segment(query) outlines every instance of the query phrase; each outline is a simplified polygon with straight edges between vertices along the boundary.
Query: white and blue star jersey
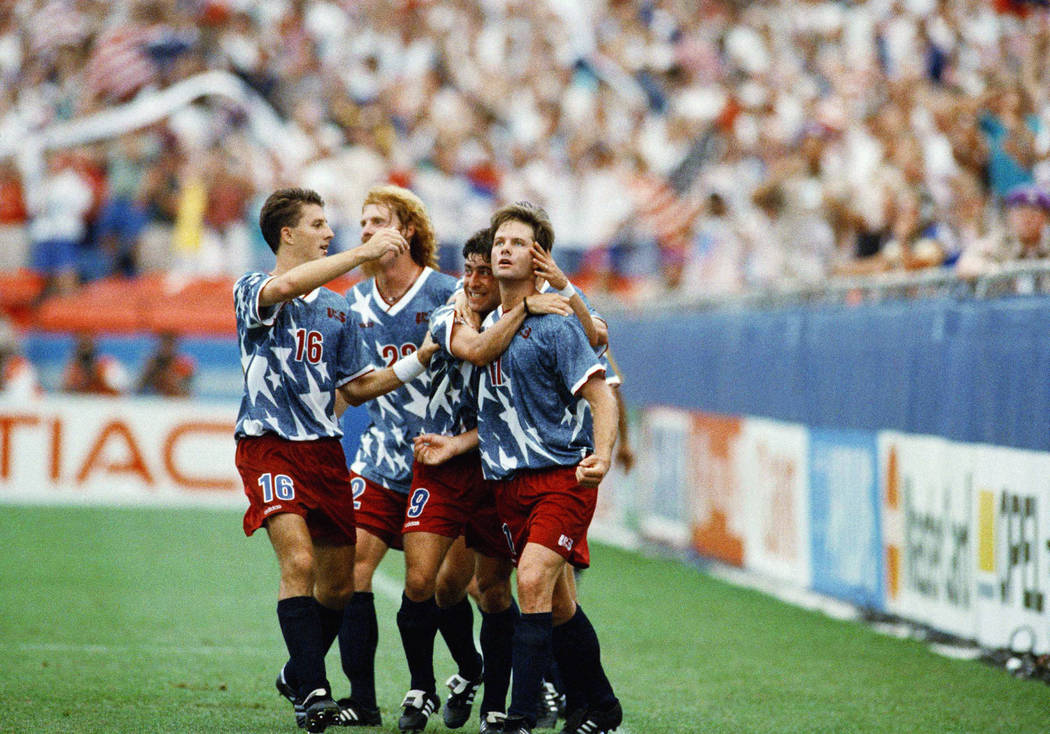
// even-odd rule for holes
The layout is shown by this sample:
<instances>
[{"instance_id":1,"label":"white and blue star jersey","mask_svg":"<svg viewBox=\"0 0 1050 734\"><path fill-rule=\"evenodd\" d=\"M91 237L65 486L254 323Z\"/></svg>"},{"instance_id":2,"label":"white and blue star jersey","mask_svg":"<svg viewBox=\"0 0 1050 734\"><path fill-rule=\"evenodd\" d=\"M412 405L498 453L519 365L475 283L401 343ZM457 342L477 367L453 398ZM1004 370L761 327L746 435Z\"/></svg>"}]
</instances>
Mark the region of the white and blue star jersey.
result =
<instances>
[{"instance_id":1,"label":"white and blue star jersey","mask_svg":"<svg viewBox=\"0 0 1050 734\"><path fill-rule=\"evenodd\" d=\"M386 305L373 279L359 283L348 292L346 298L349 305L347 330L360 334L370 358L385 367L416 351L425 338L431 313L446 302L456 286L457 279L426 267L410 289L393 305ZM429 396L430 374L426 372L417 379L367 403L370 424L360 438L360 444L350 467L352 471L393 491L405 494L410 490L413 456L412 439L422 431Z\"/></svg>"},{"instance_id":2,"label":"white and blue star jersey","mask_svg":"<svg viewBox=\"0 0 1050 734\"><path fill-rule=\"evenodd\" d=\"M451 339L457 316L453 305L446 304L434 311L429 322L429 329L432 339L442 347L432 358L429 365L430 385L428 406L424 426L426 432L452 436L472 430L477 426L477 405L472 384L474 365L465 360L460 360L451 354Z\"/></svg>"},{"instance_id":3,"label":"white and blue star jersey","mask_svg":"<svg viewBox=\"0 0 1050 734\"><path fill-rule=\"evenodd\" d=\"M604 371L577 320L556 315L529 316L500 358L478 371L478 427L484 474L487 479L506 479L519 470L575 465L593 450L593 428L589 405L577 393L592 375ZM486 318L482 328L490 327L503 314L500 307Z\"/></svg>"},{"instance_id":4,"label":"white and blue star jersey","mask_svg":"<svg viewBox=\"0 0 1050 734\"><path fill-rule=\"evenodd\" d=\"M345 300L330 290L321 288L286 302L260 309L259 296L264 284L273 277L259 271L243 275L233 286L240 357L245 388L235 429L237 438L272 433L288 440L302 441L341 436L342 432L334 412L334 390L375 368L357 334L345 329L347 310Z\"/></svg>"}]
</instances>

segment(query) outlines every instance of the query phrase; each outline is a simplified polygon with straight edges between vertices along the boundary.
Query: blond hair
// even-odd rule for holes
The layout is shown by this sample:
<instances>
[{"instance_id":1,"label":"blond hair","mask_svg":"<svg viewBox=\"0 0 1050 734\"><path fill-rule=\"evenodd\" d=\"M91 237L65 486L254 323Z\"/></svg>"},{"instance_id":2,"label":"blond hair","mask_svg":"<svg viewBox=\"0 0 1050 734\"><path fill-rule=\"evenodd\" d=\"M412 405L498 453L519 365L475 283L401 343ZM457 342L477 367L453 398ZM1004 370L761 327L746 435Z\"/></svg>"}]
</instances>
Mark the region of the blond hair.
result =
<instances>
[{"instance_id":1,"label":"blond hair","mask_svg":"<svg viewBox=\"0 0 1050 734\"><path fill-rule=\"evenodd\" d=\"M403 228L414 227L414 233L409 241L411 257L415 263L421 266L437 267L435 235L424 205L417 195L408 189L392 184L385 184L372 187L368 192L361 208L370 204L386 207L391 213L396 215Z\"/></svg>"}]
</instances>

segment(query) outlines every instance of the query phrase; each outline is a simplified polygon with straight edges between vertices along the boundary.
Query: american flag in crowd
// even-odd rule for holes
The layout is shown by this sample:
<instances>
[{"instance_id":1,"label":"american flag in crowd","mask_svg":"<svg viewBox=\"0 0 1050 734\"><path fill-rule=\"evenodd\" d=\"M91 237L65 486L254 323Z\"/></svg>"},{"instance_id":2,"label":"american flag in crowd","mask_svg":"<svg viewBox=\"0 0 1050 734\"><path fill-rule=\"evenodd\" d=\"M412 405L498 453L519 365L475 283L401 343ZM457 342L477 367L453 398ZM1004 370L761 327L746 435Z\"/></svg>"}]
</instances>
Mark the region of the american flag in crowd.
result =
<instances>
[{"instance_id":1,"label":"american flag in crowd","mask_svg":"<svg viewBox=\"0 0 1050 734\"><path fill-rule=\"evenodd\" d=\"M118 101L126 99L156 79L159 70L149 51L149 44L157 37L160 27L137 25L119 25L109 28L96 38L86 70L86 83L90 91L99 99Z\"/></svg>"}]
</instances>

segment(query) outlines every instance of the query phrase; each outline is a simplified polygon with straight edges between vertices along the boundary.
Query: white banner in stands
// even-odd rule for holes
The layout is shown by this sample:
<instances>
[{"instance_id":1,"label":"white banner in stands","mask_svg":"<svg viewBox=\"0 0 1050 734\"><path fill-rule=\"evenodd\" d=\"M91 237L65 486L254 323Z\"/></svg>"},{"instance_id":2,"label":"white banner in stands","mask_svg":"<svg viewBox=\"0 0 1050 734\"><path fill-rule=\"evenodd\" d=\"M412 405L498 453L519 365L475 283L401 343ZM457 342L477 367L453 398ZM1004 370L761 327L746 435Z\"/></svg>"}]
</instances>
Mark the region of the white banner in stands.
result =
<instances>
[{"instance_id":1,"label":"white banner in stands","mask_svg":"<svg viewBox=\"0 0 1050 734\"><path fill-rule=\"evenodd\" d=\"M245 505L240 479L235 467L233 430L237 411L237 404L207 404L178 400L51 396L29 403L0 402L0 501L60 503L196 504Z\"/></svg>"},{"instance_id":2,"label":"white banner in stands","mask_svg":"<svg viewBox=\"0 0 1050 734\"><path fill-rule=\"evenodd\" d=\"M805 588L810 586L810 556L808 490L808 432L802 426L749 417L743 424L736 457L739 482L743 489L744 517L748 518L745 530L745 567L771 577Z\"/></svg>"},{"instance_id":3,"label":"white banner in stands","mask_svg":"<svg viewBox=\"0 0 1050 734\"><path fill-rule=\"evenodd\" d=\"M1009 647L1018 651L1032 650L1037 653L1050 652L1050 618L1048 612L1050 584L1050 454L989 446L974 446L974 491L976 594L979 643L988 648Z\"/></svg>"},{"instance_id":4,"label":"white banner in stands","mask_svg":"<svg viewBox=\"0 0 1050 734\"><path fill-rule=\"evenodd\" d=\"M883 432L879 434L880 488L886 568L886 608L897 615L967 639L975 639L977 622L974 573L973 472L974 446L954 444L940 437Z\"/></svg>"}]
</instances>

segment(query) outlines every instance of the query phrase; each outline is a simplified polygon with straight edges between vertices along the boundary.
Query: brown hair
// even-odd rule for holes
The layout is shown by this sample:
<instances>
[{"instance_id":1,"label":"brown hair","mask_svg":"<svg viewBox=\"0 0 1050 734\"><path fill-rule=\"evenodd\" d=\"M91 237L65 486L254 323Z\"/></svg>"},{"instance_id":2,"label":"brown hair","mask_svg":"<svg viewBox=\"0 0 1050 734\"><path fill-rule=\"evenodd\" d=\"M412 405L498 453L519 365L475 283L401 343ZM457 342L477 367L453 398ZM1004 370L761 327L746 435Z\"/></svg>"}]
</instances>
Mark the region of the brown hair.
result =
<instances>
[{"instance_id":1,"label":"brown hair","mask_svg":"<svg viewBox=\"0 0 1050 734\"><path fill-rule=\"evenodd\" d=\"M266 199L259 216L259 225L264 239L275 254L278 250L281 238L281 231L285 226L292 227L297 225L301 216L301 211L304 204L314 204L323 207L324 203L322 198L316 191L300 188L286 188L275 191Z\"/></svg>"},{"instance_id":2,"label":"brown hair","mask_svg":"<svg viewBox=\"0 0 1050 734\"><path fill-rule=\"evenodd\" d=\"M504 223L508 221L519 221L532 227L534 240L547 252L551 252L554 242L554 232L549 216L544 209L527 201L520 201L502 207L493 214L490 220L490 228L493 233Z\"/></svg>"},{"instance_id":3,"label":"brown hair","mask_svg":"<svg viewBox=\"0 0 1050 734\"><path fill-rule=\"evenodd\" d=\"M414 227L414 233L409 242L411 257L417 265L437 268L435 236L432 225L422 202L417 195L405 188L391 184L385 184L372 187L367 194L362 207L372 204L387 207L391 213L396 215L403 228Z\"/></svg>"}]
</instances>

